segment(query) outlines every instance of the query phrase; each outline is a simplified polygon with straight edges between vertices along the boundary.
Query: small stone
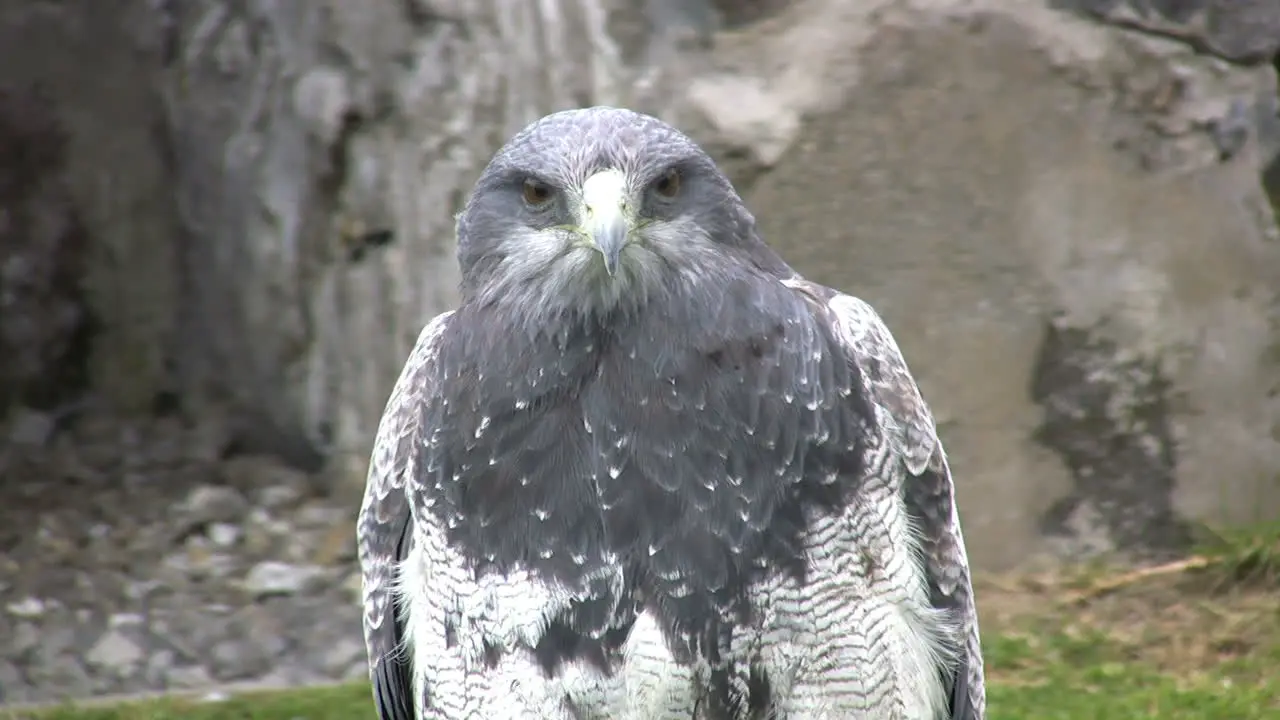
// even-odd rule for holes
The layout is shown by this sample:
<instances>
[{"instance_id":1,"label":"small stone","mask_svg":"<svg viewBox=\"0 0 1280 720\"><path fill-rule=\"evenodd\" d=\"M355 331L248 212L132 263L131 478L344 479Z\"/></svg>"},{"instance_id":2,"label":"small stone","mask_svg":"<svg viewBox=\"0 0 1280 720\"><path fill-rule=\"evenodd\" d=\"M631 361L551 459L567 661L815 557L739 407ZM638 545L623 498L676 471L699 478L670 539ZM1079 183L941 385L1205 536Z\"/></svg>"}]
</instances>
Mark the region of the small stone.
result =
<instances>
[{"instance_id":1,"label":"small stone","mask_svg":"<svg viewBox=\"0 0 1280 720\"><path fill-rule=\"evenodd\" d=\"M228 553L216 552L211 548L212 542L203 536L191 536L183 550L165 557L161 562L162 567L191 579L222 578L234 573L237 565L237 556Z\"/></svg>"},{"instance_id":2,"label":"small stone","mask_svg":"<svg viewBox=\"0 0 1280 720\"><path fill-rule=\"evenodd\" d=\"M327 679L323 676L309 671L304 668L295 666L276 667L256 681L260 688L281 688L314 685L322 683Z\"/></svg>"},{"instance_id":3,"label":"small stone","mask_svg":"<svg viewBox=\"0 0 1280 720\"><path fill-rule=\"evenodd\" d=\"M166 618L153 618L150 629L152 636L161 644L173 649L182 660L190 661L203 656L207 641L200 632L203 628L193 625L189 620L187 612L180 616L170 616Z\"/></svg>"},{"instance_id":4,"label":"small stone","mask_svg":"<svg viewBox=\"0 0 1280 720\"><path fill-rule=\"evenodd\" d=\"M187 575L191 570L192 562L186 551L180 551L164 557L160 562L161 568L168 570L181 575Z\"/></svg>"},{"instance_id":5,"label":"small stone","mask_svg":"<svg viewBox=\"0 0 1280 720\"><path fill-rule=\"evenodd\" d=\"M348 526L351 520L346 510L319 504L312 504L299 509L295 514L295 523L300 526L314 528L327 528L335 526Z\"/></svg>"},{"instance_id":6,"label":"small stone","mask_svg":"<svg viewBox=\"0 0 1280 720\"><path fill-rule=\"evenodd\" d=\"M313 544L310 559L323 566L330 566L348 563L355 560L357 551L355 534L348 523L336 524L322 532Z\"/></svg>"},{"instance_id":7,"label":"small stone","mask_svg":"<svg viewBox=\"0 0 1280 720\"><path fill-rule=\"evenodd\" d=\"M57 696L65 698L86 696L93 693L94 681L75 654L61 654L38 663L34 662L25 666L25 675L27 684L42 695L48 693L47 688L56 688Z\"/></svg>"},{"instance_id":8,"label":"small stone","mask_svg":"<svg viewBox=\"0 0 1280 720\"><path fill-rule=\"evenodd\" d=\"M305 565L293 565L276 561L263 561L252 568L244 579L244 589L258 597L274 595L288 595L300 593L312 588L324 577L323 568Z\"/></svg>"},{"instance_id":9,"label":"small stone","mask_svg":"<svg viewBox=\"0 0 1280 720\"><path fill-rule=\"evenodd\" d=\"M9 603L6 608L10 614L20 618L30 619L39 617L45 613L46 606L43 600L31 596Z\"/></svg>"},{"instance_id":10,"label":"small stone","mask_svg":"<svg viewBox=\"0 0 1280 720\"><path fill-rule=\"evenodd\" d=\"M23 622L18 624L13 632L13 636L11 640L12 647L17 656L23 656L37 647L41 641L41 634L37 626L29 622Z\"/></svg>"},{"instance_id":11,"label":"small stone","mask_svg":"<svg viewBox=\"0 0 1280 720\"><path fill-rule=\"evenodd\" d=\"M176 657L172 650L162 649L153 653L146 663L144 678L148 684L162 687L168 684Z\"/></svg>"},{"instance_id":12,"label":"small stone","mask_svg":"<svg viewBox=\"0 0 1280 720\"><path fill-rule=\"evenodd\" d=\"M216 546L224 548L234 546L240 539L242 532L239 526L229 523L214 523L208 527L207 532L210 541Z\"/></svg>"},{"instance_id":13,"label":"small stone","mask_svg":"<svg viewBox=\"0 0 1280 720\"><path fill-rule=\"evenodd\" d=\"M233 487L217 485L203 485L194 489L181 504L180 509L182 517L181 524L182 534L194 528L211 523L236 521L243 517L249 509L248 500Z\"/></svg>"},{"instance_id":14,"label":"small stone","mask_svg":"<svg viewBox=\"0 0 1280 720\"><path fill-rule=\"evenodd\" d=\"M253 557L281 557L282 553L278 550L282 542L280 537L271 533L260 524L252 524L244 527L244 533L240 543L244 553Z\"/></svg>"},{"instance_id":15,"label":"small stone","mask_svg":"<svg viewBox=\"0 0 1280 720\"><path fill-rule=\"evenodd\" d=\"M339 679L344 682L348 682L360 680L368 680L369 676L369 669L366 658L362 657L352 663L344 672Z\"/></svg>"},{"instance_id":16,"label":"small stone","mask_svg":"<svg viewBox=\"0 0 1280 720\"><path fill-rule=\"evenodd\" d=\"M278 633L262 633L252 636L257 639L257 644L259 651L268 657L279 657L285 654L290 645L289 641Z\"/></svg>"},{"instance_id":17,"label":"small stone","mask_svg":"<svg viewBox=\"0 0 1280 720\"><path fill-rule=\"evenodd\" d=\"M223 413L213 408L205 408L201 414L201 421L184 435L184 451L189 457L207 462L215 462L224 457L227 449L232 444L234 433L230 423Z\"/></svg>"},{"instance_id":18,"label":"small stone","mask_svg":"<svg viewBox=\"0 0 1280 720\"><path fill-rule=\"evenodd\" d=\"M255 507L250 510L244 523L245 527L265 527L275 522L272 513L263 507Z\"/></svg>"},{"instance_id":19,"label":"small stone","mask_svg":"<svg viewBox=\"0 0 1280 720\"><path fill-rule=\"evenodd\" d=\"M358 570L349 574L342 584L342 588L353 598L361 598L363 590L363 580L361 572Z\"/></svg>"},{"instance_id":20,"label":"small stone","mask_svg":"<svg viewBox=\"0 0 1280 720\"><path fill-rule=\"evenodd\" d=\"M269 510L278 510L294 506L302 500L304 494L302 488L294 485L278 485L264 488L258 492L257 504Z\"/></svg>"},{"instance_id":21,"label":"small stone","mask_svg":"<svg viewBox=\"0 0 1280 720\"><path fill-rule=\"evenodd\" d=\"M81 647L82 638L78 638L76 628L64 618L60 618L64 622L56 623L51 623L42 631L40 642L35 651L41 663L48 665L54 665L60 662L60 657L69 653L74 653L77 646Z\"/></svg>"},{"instance_id":22,"label":"small stone","mask_svg":"<svg viewBox=\"0 0 1280 720\"><path fill-rule=\"evenodd\" d=\"M299 529L288 535L284 536L279 546L279 552L274 556L285 562L305 564L315 562L319 565L316 551L322 544L322 536L318 531Z\"/></svg>"},{"instance_id":23,"label":"small stone","mask_svg":"<svg viewBox=\"0 0 1280 720\"><path fill-rule=\"evenodd\" d=\"M85 660L90 666L100 670L110 670L119 675L129 675L144 658L144 652L135 642L118 630L109 630L86 653Z\"/></svg>"},{"instance_id":24,"label":"small stone","mask_svg":"<svg viewBox=\"0 0 1280 720\"><path fill-rule=\"evenodd\" d=\"M128 627L137 627L143 625L145 619L143 615L136 613L129 613L114 613L108 619L108 627L113 630Z\"/></svg>"},{"instance_id":25,"label":"small stone","mask_svg":"<svg viewBox=\"0 0 1280 720\"><path fill-rule=\"evenodd\" d=\"M260 676L271 668L272 659L265 656L262 650L250 642L241 640L226 640L215 644L209 654L215 678L222 681L243 680Z\"/></svg>"},{"instance_id":26,"label":"small stone","mask_svg":"<svg viewBox=\"0 0 1280 720\"><path fill-rule=\"evenodd\" d=\"M23 408L18 410L13 413L9 429L8 436L11 443L22 446L41 447L47 444L53 434L56 427L55 417L45 413Z\"/></svg>"},{"instance_id":27,"label":"small stone","mask_svg":"<svg viewBox=\"0 0 1280 720\"><path fill-rule=\"evenodd\" d=\"M125 596L129 599L135 601L141 600L146 598L164 587L163 583L153 580L131 580L126 582L124 589Z\"/></svg>"},{"instance_id":28,"label":"small stone","mask_svg":"<svg viewBox=\"0 0 1280 720\"><path fill-rule=\"evenodd\" d=\"M238 563L236 556L231 554L205 552L192 566L192 578L224 578L230 576L236 571Z\"/></svg>"},{"instance_id":29,"label":"small stone","mask_svg":"<svg viewBox=\"0 0 1280 720\"><path fill-rule=\"evenodd\" d=\"M222 463L220 469L222 477L233 480L237 486L253 488L266 488L289 487L296 489L300 496L307 493L312 484L311 478L305 473L297 469L287 466L274 457L261 455L239 455Z\"/></svg>"},{"instance_id":30,"label":"small stone","mask_svg":"<svg viewBox=\"0 0 1280 720\"><path fill-rule=\"evenodd\" d=\"M280 519L271 519L261 524L265 531L270 534L277 537L293 535L296 530L288 521Z\"/></svg>"},{"instance_id":31,"label":"small stone","mask_svg":"<svg viewBox=\"0 0 1280 720\"><path fill-rule=\"evenodd\" d=\"M4 661L0 661L0 705L25 703L31 701L35 696L34 690L27 687L22 673L17 666Z\"/></svg>"},{"instance_id":32,"label":"small stone","mask_svg":"<svg viewBox=\"0 0 1280 720\"><path fill-rule=\"evenodd\" d=\"M332 644L321 656L320 669L330 678L341 679L351 664L365 655L366 651L363 643L351 638L343 638Z\"/></svg>"},{"instance_id":33,"label":"small stone","mask_svg":"<svg viewBox=\"0 0 1280 720\"><path fill-rule=\"evenodd\" d=\"M189 665L187 666L175 667L168 669L166 683L168 687L178 689L193 689L206 687L213 684L214 680L210 674L204 667L197 665Z\"/></svg>"}]
</instances>

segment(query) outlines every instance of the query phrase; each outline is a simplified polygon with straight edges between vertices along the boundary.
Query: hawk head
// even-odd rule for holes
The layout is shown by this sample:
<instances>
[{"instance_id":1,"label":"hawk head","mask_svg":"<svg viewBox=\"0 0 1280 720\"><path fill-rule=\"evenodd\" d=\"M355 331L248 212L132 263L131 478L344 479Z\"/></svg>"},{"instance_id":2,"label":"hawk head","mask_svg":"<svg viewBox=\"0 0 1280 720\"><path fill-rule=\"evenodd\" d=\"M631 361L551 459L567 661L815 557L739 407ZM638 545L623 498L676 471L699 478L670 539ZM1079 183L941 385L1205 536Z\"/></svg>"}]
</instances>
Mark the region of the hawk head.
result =
<instances>
[{"instance_id":1,"label":"hawk head","mask_svg":"<svg viewBox=\"0 0 1280 720\"><path fill-rule=\"evenodd\" d=\"M696 282L723 262L738 262L765 249L755 233L754 220L726 176L694 141L659 119L625 109L596 107L553 113L529 125L499 150L482 174L458 222L458 248L464 299L481 302L511 302L533 318L553 313L607 311L622 305L640 306L682 283Z\"/></svg>"}]
</instances>

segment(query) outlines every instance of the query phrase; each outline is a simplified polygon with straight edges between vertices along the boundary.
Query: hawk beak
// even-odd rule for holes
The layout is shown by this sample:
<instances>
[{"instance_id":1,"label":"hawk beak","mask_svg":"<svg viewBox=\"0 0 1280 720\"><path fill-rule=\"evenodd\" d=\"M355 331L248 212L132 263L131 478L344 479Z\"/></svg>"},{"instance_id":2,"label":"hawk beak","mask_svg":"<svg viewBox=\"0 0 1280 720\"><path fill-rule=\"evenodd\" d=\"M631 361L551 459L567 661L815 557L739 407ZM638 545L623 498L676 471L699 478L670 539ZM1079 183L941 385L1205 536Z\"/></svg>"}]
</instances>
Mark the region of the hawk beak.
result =
<instances>
[{"instance_id":1,"label":"hawk beak","mask_svg":"<svg viewBox=\"0 0 1280 720\"><path fill-rule=\"evenodd\" d=\"M619 170L607 170L598 173L587 179L582 188L586 219L586 228L596 247L602 254L607 272L612 276L616 273L622 252L629 243L632 226L626 209L626 178Z\"/></svg>"}]
</instances>

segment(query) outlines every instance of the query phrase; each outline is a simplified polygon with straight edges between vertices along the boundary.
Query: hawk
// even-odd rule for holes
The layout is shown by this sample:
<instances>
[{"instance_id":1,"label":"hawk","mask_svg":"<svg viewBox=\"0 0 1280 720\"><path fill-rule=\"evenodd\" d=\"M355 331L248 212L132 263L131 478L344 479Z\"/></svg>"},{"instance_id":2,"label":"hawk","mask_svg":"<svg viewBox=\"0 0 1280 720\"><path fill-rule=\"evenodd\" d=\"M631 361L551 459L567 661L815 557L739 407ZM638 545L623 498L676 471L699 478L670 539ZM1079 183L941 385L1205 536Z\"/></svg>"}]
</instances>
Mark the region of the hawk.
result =
<instances>
[{"instance_id":1,"label":"hawk","mask_svg":"<svg viewBox=\"0 0 1280 720\"><path fill-rule=\"evenodd\" d=\"M460 305L427 322L392 392L376 436L358 528L366 636L376 707L382 720L763 719L982 720L985 710L983 665L970 575L948 464L931 415L889 330L868 303L801 278L760 238L752 215L712 159L684 134L655 118L624 109L599 107L552 113L517 133L486 166L457 221Z\"/></svg>"}]
</instances>

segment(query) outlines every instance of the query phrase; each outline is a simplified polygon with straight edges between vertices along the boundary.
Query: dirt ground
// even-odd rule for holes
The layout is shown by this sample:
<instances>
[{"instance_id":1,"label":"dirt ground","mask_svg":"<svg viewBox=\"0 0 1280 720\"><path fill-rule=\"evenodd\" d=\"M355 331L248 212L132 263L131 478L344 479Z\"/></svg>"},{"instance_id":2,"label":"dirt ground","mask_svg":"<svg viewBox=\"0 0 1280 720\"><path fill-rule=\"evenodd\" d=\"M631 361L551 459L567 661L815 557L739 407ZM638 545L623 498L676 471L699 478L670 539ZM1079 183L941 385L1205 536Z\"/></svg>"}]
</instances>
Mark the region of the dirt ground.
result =
<instances>
[{"instance_id":1,"label":"dirt ground","mask_svg":"<svg viewBox=\"0 0 1280 720\"><path fill-rule=\"evenodd\" d=\"M1278 544L1268 540L1268 546L1254 545L1221 556L1197 555L1172 563L1135 570L1098 567L1081 568L1055 573L980 577L976 590L984 637L1022 633L1034 638L1041 631L1105 639L1122 649L1124 660L1139 663L1161 673L1189 681L1230 677L1235 681L1257 679L1260 669L1280 662L1280 585L1276 581ZM995 666L988 667L988 682L1001 683L1024 673Z\"/></svg>"}]
</instances>

